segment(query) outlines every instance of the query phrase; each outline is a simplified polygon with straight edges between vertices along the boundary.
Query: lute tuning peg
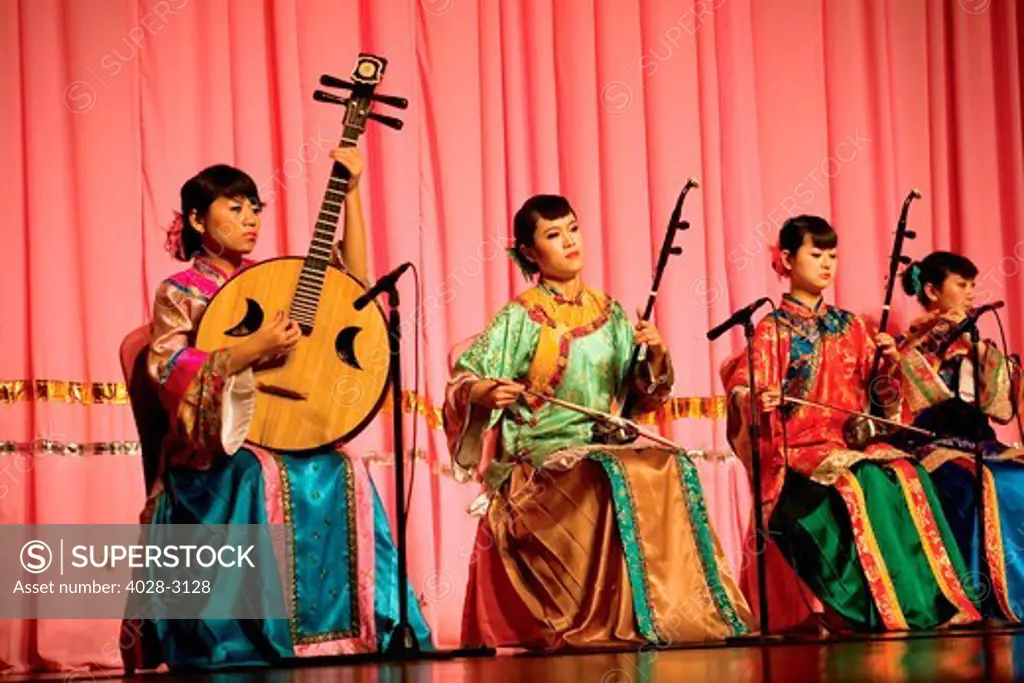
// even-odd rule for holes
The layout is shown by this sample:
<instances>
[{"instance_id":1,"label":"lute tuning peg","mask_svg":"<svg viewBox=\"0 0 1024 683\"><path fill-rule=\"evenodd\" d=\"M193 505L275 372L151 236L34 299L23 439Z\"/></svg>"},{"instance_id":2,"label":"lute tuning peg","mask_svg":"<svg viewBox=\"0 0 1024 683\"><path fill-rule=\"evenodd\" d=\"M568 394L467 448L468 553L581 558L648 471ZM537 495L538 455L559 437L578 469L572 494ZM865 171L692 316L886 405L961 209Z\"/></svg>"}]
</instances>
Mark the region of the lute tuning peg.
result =
<instances>
[{"instance_id":1,"label":"lute tuning peg","mask_svg":"<svg viewBox=\"0 0 1024 683\"><path fill-rule=\"evenodd\" d=\"M389 106L405 110L408 106L408 100L405 98L394 96L373 93L370 97L373 101ZM345 89L352 90L354 86L351 82L332 76L324 74L320 78L320 84L326 87Z\"/></svg>"},{"instance_id":2,"label":"lute tuning peg","mask_svg":"<svg viewBox=\"0 0 1024 683\"><path fill-rule=\"evenodd\" d=\"M395 96L374 94L370 97L374 101L389 106L404 110L408 107L408 100L405 98Z\"/></svg>"},{"instance_id":3,"label":"lute tuning peg","mask_svg":"<svg viewBox=\"0 0 1024 683\"><path fill-rule=\"evenodd\" d=\"M322 90L315 90L313 96L316 101L336 104L343 105L347 102L344 98Z\"/></svg>"},{"instance_id":4,"label":"lute tuning peg","mask_svg":"<svg viewBox=\"0 0 1024 683\"><path fill-rule=\"evenodd\" d=\"M404 127L404 122L397 118L370 111L366 117L396 130L400 130ZM345 105L348 100L328 92L320 90L315 90L313 96L316 101L341 105Z\"/></svg>"},{"instance_id":5,"label":"lute tuning peg","mask_svg":"<svg viewBox=\"0 0 1024 683\"><path fill-rule=\"evenodd\" d=\"M354 86L351 82L332 76L324 74L320 78L320 84L326 87L338 88L342 89L351 90Z\"/></svg>"}]
</instances>

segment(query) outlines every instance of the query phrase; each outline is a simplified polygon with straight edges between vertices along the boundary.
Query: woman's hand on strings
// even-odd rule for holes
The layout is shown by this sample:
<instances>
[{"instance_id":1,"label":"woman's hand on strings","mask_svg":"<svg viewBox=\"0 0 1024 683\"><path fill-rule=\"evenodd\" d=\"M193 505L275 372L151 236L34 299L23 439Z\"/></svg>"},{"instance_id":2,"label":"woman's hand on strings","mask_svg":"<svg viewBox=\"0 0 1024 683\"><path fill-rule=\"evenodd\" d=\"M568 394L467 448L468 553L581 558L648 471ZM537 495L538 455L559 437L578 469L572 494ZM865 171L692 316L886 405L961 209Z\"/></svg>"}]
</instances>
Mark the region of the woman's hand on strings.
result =
<instances>
[{"instance_id":1,"label":"woman's hand on strings","mask_svg":"<svg viewBox=\"0 0 1024 683\"><path fill-rule=\"evenodd\" d=\"M762 413L769 413L778 409L782 403L780 390L774 388L762 389L759 393L757 399L759 408Z\"/></svg>"},{"instance_id":2,"label":"woman's hand on strings","mask_svg":"<svg viewBox=\"0 0 1024 683\"><path fill-rule=\"evenodd\" d=\"M301 330L296 322L287 317L283 311L277 311L257 332L230 349L227 373L232 375L256 364L269 362L288 356L297 346L302 336Z\"/></svg>"},{"instance_id":3,"label":"woman's hand on strings","mask_svg":"<svg viewBox=\"0 0 1024 683\"><path fill-rule=\"evenodd\" d=\"M286 316L283 311L278 311L265 325L252 336L258 354L261 360L269 361L284 357L291 353L297 346L301 338L301 331L297 323Z\"/></svg>"},{"instance_id":4,"label":"woman's hand on strings","mask_svg":"<svg viewBox=\"0 0 1024 683\"><path fill-rule=\"evenodd\" d=\"M522 395L525 390L523 386L510 380L502 379L482 380L475 383L470 393L470 402L492 410L504 408L516 401Z\"/></svg>"}]
</instances>

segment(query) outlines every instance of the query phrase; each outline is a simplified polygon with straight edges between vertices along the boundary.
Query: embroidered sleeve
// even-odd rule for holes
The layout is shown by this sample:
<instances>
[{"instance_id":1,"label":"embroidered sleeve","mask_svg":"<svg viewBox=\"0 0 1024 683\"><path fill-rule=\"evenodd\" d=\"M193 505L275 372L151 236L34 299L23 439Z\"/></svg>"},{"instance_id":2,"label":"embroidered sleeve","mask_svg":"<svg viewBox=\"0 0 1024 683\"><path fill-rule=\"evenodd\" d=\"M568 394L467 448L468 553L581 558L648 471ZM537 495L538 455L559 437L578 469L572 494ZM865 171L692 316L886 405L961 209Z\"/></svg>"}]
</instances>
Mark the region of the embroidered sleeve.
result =
<instances>
[{"instance_id":1,"label":"embroidered sleeve","mask_svg":"<svg viewBox=\"0 0 1024 683\"><path fill-rule=\"evenodd\" d=\"M926 409L954 398L970 403L974 402L975 389L974 370L968 343L959 341L946 350L941 359L936 352L937 343L944 339L940 333L931 336L919 335L910 338L906 344L901 345L900 377L904 408L907 416L911 418ZM1014 404L1020 391L1017 367L1013 362L1009 363L996 344L989 340L983 340L979 352L981 371L980 385L982 411L998 423L1006 424L1013 418Z\"/></svg>"},{"instance_id":2,"label":"embroidered sleeve","mask_svg":"<svg viewBox=\"0 0 1024 683\"><path fill-rule=\"evenodd\" d=\"M937 316L925 315L914 321L907 330L898 337L898 349L900 353L898 376L903 408L903 420L911 423L921 411L955 397L953 389L944 376L952 367L943 368L941 360L934 351L937 343L944 339L950 325Z\"/></svg>"},{"instance_id":3,"label":"embroidered sleeve","mask_svg":"<svg viewBox=\"0 0 1024 683\"><path fill-rule=\"evenodd\" d=\"M483 379L519 379L526 376L538 335L538 326L530 321L524 308L516 303L510 303L503 308L492 321L486 330L477 337L471 346L456 362L446 389L446 397L443 413L443 421L457 481L467 481L477 475L483 460L497 460L498 431L504 411L492 411L470 403L469 399L473 384Z\"/></svg>"},{"instance_id":4,"label":"embroidered sleeve","mask_svg":"<svg viewBox=\"0 0 1024 683\"><path fill-rule=\"evenodd\" d=\"M1015 378L1013 363L1008 364L1006 356L1002 353L997 344L990 340L983 340L979 348L981 401L982 411L999 424L1006 424L1013 420L1015 395L1019 395L1019 376ZM969 360L970 356L966 355L961 363L961 386L973 386L973 363Z\"/></svg>"},{"instance_id":5,"label":"embroidered sleeve","mask_svg":"<svg viewBox=\"0 0 1024 683\"><path fill-rule=\"evenodd\" d=\"M224 349L208 353L190 346L198 319L203 309L201 301L193 293L181 288L174 281L165 281L158 286L153 313L152 336L147 365L151 379L157 383L162 401L172 417L173 429L193 446L216 453L234 454L244 442L255 406L255 381L251 369L230 377L226 372L230 359L230 349Z\"/></svg>"},{"instance_id":6,"label":"embroidered sleeve","mask_svg":"<svg viewBox=\"0 0 1024 683\"><path fill-rule=\"evenodd\" d=\"M910 347L901 349L899 377L906 419L911 419L922 411L931 406L941 403L955 396L940 374L940 364L934 354L926 353L919 349Z\"/></svg>"}]
</instances>

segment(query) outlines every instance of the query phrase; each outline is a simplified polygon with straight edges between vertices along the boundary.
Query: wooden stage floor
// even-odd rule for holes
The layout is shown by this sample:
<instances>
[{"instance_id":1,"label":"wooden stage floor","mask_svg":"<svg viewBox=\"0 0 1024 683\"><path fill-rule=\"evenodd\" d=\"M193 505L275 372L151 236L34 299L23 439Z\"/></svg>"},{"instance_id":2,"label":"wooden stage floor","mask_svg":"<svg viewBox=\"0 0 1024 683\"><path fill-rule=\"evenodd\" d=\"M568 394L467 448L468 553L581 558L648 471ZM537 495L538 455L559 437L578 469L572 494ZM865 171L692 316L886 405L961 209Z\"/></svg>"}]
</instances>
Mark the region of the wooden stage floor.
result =
<instances>
[{"instance_id":1,"label":"wooden stage floor","mask_svg":"<svg viewBox=\"0 0 1024 683\"><path fill-rule=\"evenodd\" d=\"M143 681L147 683L235 683L458 683L464 681L540 683L548 681L598 683L622 683L689 682L858 681L900 682L907 681L1001 681L1024 680L1024 630L992 632L964 632L873 637L854 640L817 640L787 641L770 645L738 645L666 650L653 649L547 655L499 652L498 656L401 662L322 660L300 668L238 670L215 673L138 675L130 678L98 672L4 677L4 681L44 680L67 681Z\"/></svg>"}]
</instances>

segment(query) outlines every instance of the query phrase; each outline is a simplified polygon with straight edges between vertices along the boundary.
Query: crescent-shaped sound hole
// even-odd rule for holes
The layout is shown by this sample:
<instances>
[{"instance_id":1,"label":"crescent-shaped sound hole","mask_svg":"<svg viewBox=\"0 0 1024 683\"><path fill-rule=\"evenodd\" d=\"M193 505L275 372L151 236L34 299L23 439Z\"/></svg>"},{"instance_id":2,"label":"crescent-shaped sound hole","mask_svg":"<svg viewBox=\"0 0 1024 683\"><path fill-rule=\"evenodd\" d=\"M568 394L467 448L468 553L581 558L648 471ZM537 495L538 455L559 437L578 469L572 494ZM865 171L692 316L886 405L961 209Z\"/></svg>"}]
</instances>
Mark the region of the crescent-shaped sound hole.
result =
<instances>
[{"instance_id":1,"label":"crescent-shaped sound hole","mask_svg":"<svg viewBox=\"0 0 1024 683\"><path fill-rule=\"evenodd\" d=\"M244 337L252 334L260 328L264 319L264 313L260 305L254 299L246 298L246 313L243 319L237 324L225 332L226 335L232 337Z\"/></svg>"},{"instance_id":2,"label":"crescent-shaped sound hole","mask_svg":"<svg viewBox=\"0 0 1024 683\"><path fill-rule=\"evenodd\" d=\"M355 354L355 338L363 329L359 327L346 327L339 332L335 341L335 346L336 352L339 358L348 365L358 370L362 370L361 366Z\"/></svg>"}]
</instances>

